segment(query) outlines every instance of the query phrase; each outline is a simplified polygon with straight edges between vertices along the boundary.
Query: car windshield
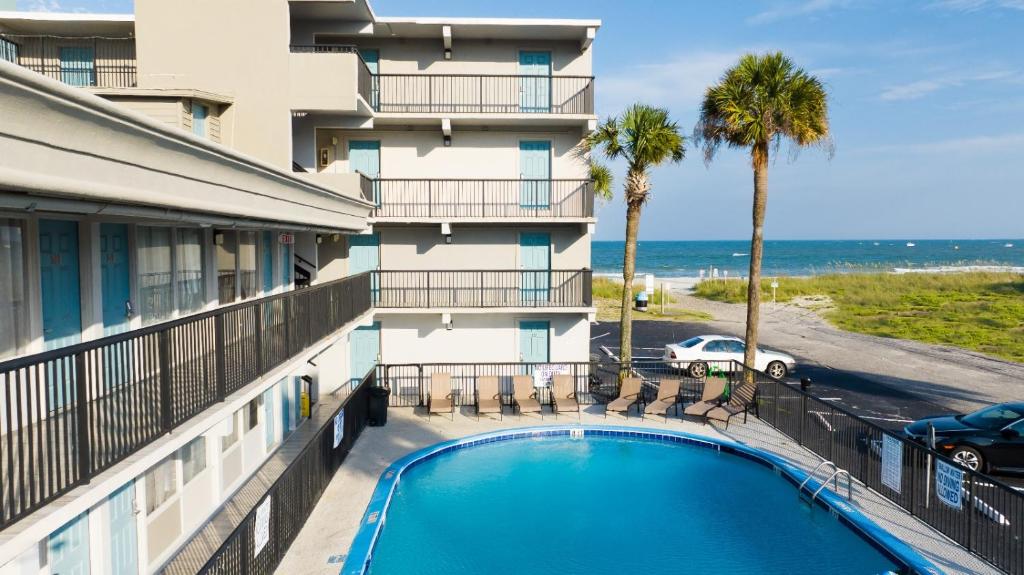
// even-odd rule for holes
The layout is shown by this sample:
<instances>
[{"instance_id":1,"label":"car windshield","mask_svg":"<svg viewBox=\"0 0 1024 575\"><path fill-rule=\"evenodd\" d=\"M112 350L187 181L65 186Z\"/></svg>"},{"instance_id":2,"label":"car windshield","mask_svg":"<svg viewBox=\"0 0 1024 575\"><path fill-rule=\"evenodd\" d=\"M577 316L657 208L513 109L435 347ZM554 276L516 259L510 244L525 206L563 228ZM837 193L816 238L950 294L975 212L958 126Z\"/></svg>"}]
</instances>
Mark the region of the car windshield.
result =
<instances>
[{"instance_id":1,"label":"car windshield","mask_svg":"<svg viewBox=\"0 0 1024 575\"><path fill-rule=\"evenodd\" d=\"M685 348L691 348L699 344L704 341L702 337L694 337L679 343L678 345Z\"/></svg>"},{"instance_id":2,"label":"car windshield","mask_svg":"<svg viewBox=\"0 0 1024 575\"><path fill-rule=\"evenodd\" d=\"M962 422L979 429L994 430L998 430L1024 417L1024 414L1017 408L1004 405L995 405L961 417Z\"/></svg>"}]
</instances>

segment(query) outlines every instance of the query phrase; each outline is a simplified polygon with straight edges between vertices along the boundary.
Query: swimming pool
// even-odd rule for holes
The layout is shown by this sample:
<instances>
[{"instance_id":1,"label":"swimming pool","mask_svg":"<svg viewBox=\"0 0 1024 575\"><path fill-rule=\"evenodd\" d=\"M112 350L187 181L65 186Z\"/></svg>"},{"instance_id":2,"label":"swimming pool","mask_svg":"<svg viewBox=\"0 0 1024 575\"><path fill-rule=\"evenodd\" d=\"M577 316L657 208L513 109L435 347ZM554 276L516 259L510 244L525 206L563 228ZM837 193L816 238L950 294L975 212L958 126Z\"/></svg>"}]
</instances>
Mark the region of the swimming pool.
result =
<instances>
[{"instance_id":1,"label":"swimming pool","mask_svg":"<svg viewBox=\"0 0 1024 575\"><path fill-rule=\"evenodd\" d=\"M549 575L575 572L599 575L628 572L657 573L776 573L867 574L901 570L940 573L912 549L875 526L838 497L828 494L814 510L798 502L793 482L804 479L801 471L778 457L739 445L676 432L646 431L633 428L565 426L498 432L440 444L401 459L384 472L341 573L380 575L403 573L458 575L472 573Z\"/></svg>"}]
</instances>

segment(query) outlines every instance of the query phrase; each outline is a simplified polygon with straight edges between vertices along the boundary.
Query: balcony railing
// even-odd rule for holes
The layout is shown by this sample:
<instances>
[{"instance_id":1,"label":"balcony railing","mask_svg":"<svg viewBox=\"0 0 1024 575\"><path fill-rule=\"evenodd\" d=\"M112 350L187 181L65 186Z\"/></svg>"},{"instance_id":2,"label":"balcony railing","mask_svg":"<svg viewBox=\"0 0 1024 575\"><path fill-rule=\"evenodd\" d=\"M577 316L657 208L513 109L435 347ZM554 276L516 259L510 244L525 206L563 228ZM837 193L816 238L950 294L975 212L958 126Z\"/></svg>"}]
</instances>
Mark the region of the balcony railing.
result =
<instances>
[{"instance_id":1,"label":"balcony railing","mask_svg":"<svg viewBox=\"0 0 1024 575\"><path fill-rule=\"evenodd\" d=\"M535 180L523 179L489 180L379 179L374 182L377 207L373 212L373 218L511 218L527 219L550 218L588 218L593 216L594 192L590 180Z\"/></svg>"},{"instance_id":2,"label":"balcony railing","mask_svg":"<svg viewBox=\"0 0 1024 575\"><path fill-rule=\"evenodd\" d=\"M361 56L357 47L353 45L333 44L316 44L312 45L290 45L290 51L294 53L310 53L353 54L358 58L357 75L357 88L358 92L368 104L371 102L373 87L375 83L373 76L368 66Z\"/></svg>"},{"instance_id":3,"label":"balcony railing","mask_svg":"<svg viewBox=\"0 0 1024 575\"><path fill-rule=\"evenodd\" d=\"M333 282L226 307L105 338L0 363L0 530L10 525L133 454L192 417L267 374L372 308L371 275L367 273Z\"/></svg>"},{"instance_id":4,"label":"balcony railing","mask_svg":"<svg viewBox=\"0 0 1024 575\"><path fill-rule=\"evenodd\" d=\"M496 270L408 271L384 270L373 272L373 294L374 306L382 308L457 308L464 307L489 308L590 307L592 303L592 271L585 270Z\"/></svg>"},{"instance_id":5,"label":"balcony railing","mask_svg":"<svg viewBox=\"0 0 1024 575\"><path fill-rule=\"evenodd\" d=\"M440 113L517 114L549 114L588 115L594 113L594 77L586 76L484 75L393 74L379 74L374 77L373 93L370 100L375 111L385 113L431 114Z\"/></svg>"},{"instance_id":6,"label":"balcony railing","mask_svg":"<svg viewBox=\"0 0 1024 575\"><path fill-rule=\"evenodd\" d=\"M137 66L135 38L66 37L2 34L0 38L0 56L23 67L73 86L112 88L133 87L137 85Z\"/></svg>"}]
</instances>

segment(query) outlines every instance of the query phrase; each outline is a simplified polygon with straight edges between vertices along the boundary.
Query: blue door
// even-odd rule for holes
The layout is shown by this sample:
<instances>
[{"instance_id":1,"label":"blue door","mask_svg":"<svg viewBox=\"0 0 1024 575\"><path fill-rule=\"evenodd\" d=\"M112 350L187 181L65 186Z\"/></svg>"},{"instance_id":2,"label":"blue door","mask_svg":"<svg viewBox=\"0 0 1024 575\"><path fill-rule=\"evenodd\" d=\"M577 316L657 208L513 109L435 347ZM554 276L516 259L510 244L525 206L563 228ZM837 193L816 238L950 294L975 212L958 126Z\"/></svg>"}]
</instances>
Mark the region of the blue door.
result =
<instances>
[{"instance_id":1,"label":"blue door","mask_svg":"<svg viewBox=\"0 0 1024 575\"><path fill-rule=\"evenodd\" d=\"M522 279L522 287L521 298L523 302L532 302L536 303L547 302L550 285L550 233L532 233L522 232L520 236L520 264Z\"/></svg>"},{"instance_id":2,"label":"blue door","mask_svg":"<svg viewBox=\"0 0 1024 575\"><path fill-rule=\"evenodd\" d=\"M79 270L78 224L72 221L60 220L39 220L39 233L41 295L44 348L50 350L80 342L81 330Z\"/></svg>"},{"instance_id":3,"label":"blue door","mask_svg":"<svg viewBox=\"0 0 1024 575\"><path fill-rule=\"evenodd\" d=\"M547 363L549 359L549 335L550 325L548 321L530 321L519 321L520 343L520 360L524 362L537 363Z\"/></svg>"},{"instance_id":4,"label":"blue door","mask_svg":"<svg viewBox=\"0 0 1024 575\"><path fill-rule=\"evenodd\" d=\"M83 513L60 528L49 536L48 543L48 552L50 572L55 575L88 575L90 571L89 558L88 513Z\"/></svg>"},{"instance_id":5,"label":"blue door","mask_svg":"<svg viewBox=\"0 0 1024 575\"><path fill-rule=\"evenodd\" d=\"M551 106L551 52L521 51L519 55L519 67L521 96L520 109L521 113L549 113Z\"/></svg>"},{"instance_id":6,"label":"blue door","mask_svg":"<svg viewBox=\"0 0 1024 575\"><path fill-rule=\"evenodd\" d=\"M109 522L110 570L111 575L138 575L138 548L136 527L135 502L135 487L133 482L130 482L109 496L108 501Z\"/></svg>"},{"instance_id":7,"label":"blue door","mask_svg":"<svg viewBox=\"0 0 1024 575\"><path fill-rule=\"evenodd\" d=\"M273 410L273 389L268 389L263 394L265 430L265 437L266 447L268 450L276 443Z\"/></svg>"},{"instance_id":8,"label":"blue door","mask_svg":"<svg viewBox=\"0 0 1024 575\"><path fill-rule=\"evenodd\" d=\"M59 51L61 81L72 86L96 86L95 65L94 49L90 47L61 47Z\"/></svg>"},{"instance_id":9,"label":"blue door","mask_svg":"<svg viewBox=\"0 0 1024 575\"><path fill-rule=\"evenodd\" d=\"M350 384L353 389L377 362L380 351L380 322L376 322L371 326L359 327L352 331L349 338L350 344Z\"/></svg>"},{"instance_id":10,"label":"blue door","mask_svg":"<svg viewBox=\"0 0 1024 575\"><path fill-rule=\"evenodd\" d=\"M524 208L548 208L550 204L551 143L547 141L520 141L520 173L521 181L520 206Z\"/></svg>"},{"instance_id":11,"label":"blue door","mask_svg":"<svg viewBox=\"0 0 1024 575\"><path fill-rule=\"evenodd\" d=\"M293 267L294 265L292 255L292 244L281 244L281 249L280 253L283 289L287 290L291 288Z\"/></svg>"},{"instance_id":12,"label":"blue door","mask_svg":"<svg viewBox=\"0 0 1024 575\"><path fill-rule=\"evenodd\" d=\"M128 329L130 304L130 284L128 250L128 230L125 224L105 224L100 224L100 247L102 294L102 308L104 335L120 333Z\"/></svg>"},{"instance_id":13,"label":"blue door","mask_svg":"<svg viewBox=\"0 0 1024 575\"><path fill-rule=\"evenodd\" d=\"M372 234L348 236L349 240L349 276L356 275L368 271L374 271L379 269L380 257L379 234ZM379 280L375 273L371 280L371 295L374 303L378 303L380 298Z\"/></svg>"},{"instance_id":14,"label":"blue door","mask_svg":"<svg viewBox=\"0 0 1024 575\"><path fill-rule=\"evenodd\" d=\"M376 49L360 49L359 53L371 74L371 92L369 105L376 111L379 111L379 79L377 76L379 73L379 51Z\"/></svg>"},{"instance_id":15,"label":"blue door","mask_svg":"<svg viewBox=\"0 0 1024 575\"><path fill-rule=\"evenodd\" d=\"M296 419L294 415L296 408L296 404L298 397L294 392L293 378L289 377L280 381L278 385L282 400L281 418L282 424L282 437L286 438L293 427L295 423Z\"/></svg>"},{"instance_id":16,"label":"blue door","mask_svg":"<svg viewBox=\"0 0 1024 575\"><path fill-rule=\"evenodd\" d=\"M268 295L273 292L274 288L273 247L274 247L273 238L273 233L265 230L262 234L262 284L264 295Z\"/></svg>"},{"instance_id":17,"label":"blue door","mask_svg":"<svg viewBox=\"0 0 1024 575\"><path fill-rule=\"evenodd\" d=\"M370 179L375 180L380 177L380 141L374 140L353 140L349 142L348 154L349 152L349 172L353 173L357 171L360 172ZM376 205L380 206L380 200L377 183L374 181L374 201Z\"/></svg>"}]
</instances>

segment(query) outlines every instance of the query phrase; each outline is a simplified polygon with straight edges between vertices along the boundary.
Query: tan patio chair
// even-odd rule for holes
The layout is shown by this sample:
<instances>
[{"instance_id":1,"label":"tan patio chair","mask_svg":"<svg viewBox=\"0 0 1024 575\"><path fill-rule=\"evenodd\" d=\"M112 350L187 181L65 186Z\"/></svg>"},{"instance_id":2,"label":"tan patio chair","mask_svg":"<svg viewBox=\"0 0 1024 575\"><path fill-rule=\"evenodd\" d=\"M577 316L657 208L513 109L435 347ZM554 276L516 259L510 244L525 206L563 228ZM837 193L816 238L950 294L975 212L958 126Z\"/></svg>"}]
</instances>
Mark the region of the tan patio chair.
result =
<instances>
[{"instance_id":1,"label":"tan patio chair","mask_svg":"<svg viewBox=\"0 0 1024 575\"><path fill-rule=\"evenodd\" d=\"M660 379L657 398L645 407L643 415L664 415L666 422L668 418L667 412L670 408L674 408L676 415L678 415L680 380L676 379Z\"/></svg>"},{"instance_id":2,"label":"tan patio chair","mask_svg":"<svg viewBox=\"0 0 1024 575\"><path fill-rule=\"evenodd\" d=\"M554 410L557 415L564 411L569 412L573 411L577 412L579 420L581 410L577 399L575 385L573 376L568 374L555 374L552 379L552 397Z\"/></svg>"},{"instance_id":3,"label":"tan patio chair","mask_svg":"<svg viewBox=\"0 0 1024 575\"><path fill-rule=\"evenodd\" d=\"M721 403L721 398L724 393L727 383L726 377L718 376L716 377L709 377L705 380L701 400L690 405L684 409L684 415L694 416L703 418L707 412L716 407Z\"/></svg>"},{"instance_id":4,"label":"tan patio chair","mask_svg":"<svg viewBox=\"0 0 1024 575\"><path fill-rule=\"evenodd\" d=\"M730 395L728 402L722 404L709 410L705 415L705 420L714 420L726 422L726 430L730 421L733 417L743 413L744 424L747 420L747 415L751 408L756 409L756 396L757 388L756 383L747 382L734 389Z\"/></svg>"},{"instance_id":5,"label":"tan patio chair","mask_svg":"<svg viewBox=\"0 0 1024 575\"><path fill-rule=\"evenodd\" d=\"M514 408L518 410L520 418L524 411L540 413L543 420L543 407L537 399L537 393L533 383L533 377L529 375L517 375L513 377L513 400Z\"/></svg>"},{"instance_id":6,"label":"tan patio chair","mask_svg":"<svg viewBox=\"0 0 1024 575\"><path fill-rule=\"evenodd\" d=\"M642 379L637 377L627 377L622 382L618 398L606 405L605 416L606 418L609 411L620 412L624 412L627 419L630 408L641 400L640 394L642 382Z\"/></svg>"},{"instance_id":7,"label":"tan patio chair","mask_svg":"<svg viewBox=\"0 0 1024 575\"><path fill-rule=\"evenodd\" d=\"M451 373L433 373L431 376L431 382L428 397L428 421L432 413L442 413L446 411L451 414L452 421L454 421L454 402L452 397L451 380Z\"/></svg>"},{"instance_id":8,"label":"tan patio chair","mask_svg":"<svg viewBox=\"0 0 1024 575\"><path fill-rule=\"evenodd\" d=\"M503 410L499 379L497 376L482 376L477 379L476 394L475 400L477 420L481 413L500 413L500 419L503 419Z\"/></svg>"}]
</instances>

